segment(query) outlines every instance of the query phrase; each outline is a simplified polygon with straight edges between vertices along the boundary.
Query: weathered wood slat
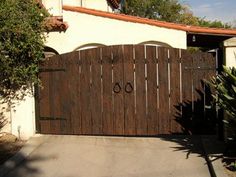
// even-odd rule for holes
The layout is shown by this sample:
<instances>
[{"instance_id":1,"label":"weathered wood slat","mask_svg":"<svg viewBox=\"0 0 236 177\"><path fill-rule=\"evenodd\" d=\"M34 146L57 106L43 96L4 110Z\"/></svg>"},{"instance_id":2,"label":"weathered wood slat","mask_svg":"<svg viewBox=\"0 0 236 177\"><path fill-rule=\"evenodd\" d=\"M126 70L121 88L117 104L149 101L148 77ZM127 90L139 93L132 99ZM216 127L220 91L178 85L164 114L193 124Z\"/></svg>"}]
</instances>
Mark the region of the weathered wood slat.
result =
<instances>
[{"instance_id":1,"label":"weathered wood slat","mask_svg":"<svg viewBox=\"0 0 236 177\"><path fill-rule=\"evenodd\" d=\"M91 134L92 132L92 127L91 108L92 104L90 99L91 93L91 87L90 83L91 75L90 71L91 59L90 57L92 56L91 50L85 50L80 52L81 62L81 69L80 80L82 84L80 85L81 95L81 101L82 103L81 108L82 126L82 134Z\"/></svg>"},{"instance_id":2,"label":"weathered wood slat","mask_svg":"<svg viewBox=\"0 0 236 177\"><path fill-rule=\"evenodd\" d=\"M118 135L124 135L124 94L124 89L123 91L124 85L124 81L123 83L124 77L124 67L123 62L124 62L122 46L114 46L112 47L113 63L113 86L112 84L113 90L113 101L114 99L113 106L114 113L113 115L114 121L113 134Z\"/></svg>"},{"instance_id":3,"label":"weathered wood slat","mask_svg":"<svg viewBox=\"0 0 236 177\"><path fill-rule=\"evenodd\" d=\"M66 93L69 93L67 94L66 94L68 98L68 102L67 102L70 106L69 112L67 114L70 118L69 124L70 132L69 134L80 134L81 132L82 127L81 126L81 103L82 105L80 98L80 74L79 70L80 64L79 65L80 57L80 53L78 52L73 52L68 55L67 57L68 54L64 56L64 60L68 61L64 64L66 64L66 73L67 73L66 77L71 79L67 79L68 81L68 90L72 90ZM65 80L61 80L61 84L63 81Z\"/></svg>"},{"instance_id":4,"label":"weathered wood slat","mask_svg":"<svg viewBox=\"0 0 236 177\"><path fill-rule=\"evenodd\" d=\"M40 107L40 112L39 112L41 116L48 116L50 113L50 107L48 106L49 104L50 93L49 92L49 80L50 74L48 73L40 73L39 78L43 84L43 87L41 88L39 88L40 104L41 102Z\"/></svg>"},{"instance_id":5,"label":"weathered wood slat","mask_svg":"<svg viewBox=\"0 0 236 177\"><path fill-rule=\"evenodd\" d=\"M45 127L47 127L47 123L44 122L46 121L40 121L40 117L43 116L41 117L49 116L50 114L50 106L49 102L50 96L50 88L49 84L50 80L49 81L50 73L40 73L39 76L39 78L43 84L43 88L38 87L39 92L38 99L39 105L38 103L39 109L39 114L37 120L39 122L38 125L38 130L41 132L45 132ZM43 64L43 67L48 67L49 63L49 61L45 61Z\"/></svg>"},{"instance_id":6,"label":"weathered wood slat","mask_svg":"<svg viewBox=\"0 0 236 177\"><path fill-rule=\"evenodd\" d=\"M205 74L204 74L206 70L194 69L196 70L192 70L193 76L193 89L194 87L193 96L194 105L193 116L193 125L194 125L193 129L193 133L196 133L204 131L205 116L204 107L204 103L205 95L204 90L205 84L203 81L205 78ZM202 68L206 67L205 58L203 53L202 52L198 52L194 54L193 55L193 66L197 66L197 68Z\"/></svg>"},{"instance_id":7,"label":"weathered wood slat","mask_svg":"<svg viewBox=\"0 0 236 177\"><path fill-rule=\"evenodd\" d=\"M205 101L204 105L205 109L205 115L207 123L208 132L205 133L214 133L216 132L216 128L215 126L217 122L216 115L216 110L212 104L213 98L212 99L212 94L215 94L215 90L211 89L209 85L207 83L205 86ZM206 61L207 65L215 68L214 70L207 70L207 72L205 72L206 76L205 77L209 82L212 78L212 77L216 76L216 60L213 54L208 54L206 57L207 57L205 61ZM216 54L216 53L214 54L215 56Z\"/></svg>"},{"instance_id":8,"label":"weathered wood slat","mask_svg":"<svg viewBox=\"0 0 236 177\"><path fill-rule=\"evenodd\" d=\"M135 111L134 102L134 65L133 46L131 45L129 46L124 46L123 51L124 49L124 84L123 88L124 100L124 107L125 129L124 134L127 135L135 135L136 133Z\"/></svg>"},{"instance_id":9,"label":"weathered wood slat","mask_svg":"<svg viewBox=\"0 0 236 177\"><path fill-rule=\"evenodd\" d=\"M111 47L105 47L101 49L102 55L102 75L103 93L103 97L102 95L103 103L103 109L102 126L103 130L102 133L106 135L113 135L113 126L114 122L113 117L113 110L112 93L113 89L112 84L112 58Z\"/></svg>"},{"instance_id":10,"label":"weathered wood slat","mask_svg":"<svg viewBox=\"0 0 236 177\"><path fill-rule=\"evenodd\" d=\"M181 105L180 94L181 96L180 89L180 66L181 58L180 60L181 54L181 50L172 50L174 49L170 50L170 106L171 104L170 111L170 115L171 129L171 133L181 133L181 126L176 122L176 118L180 117L181 115Z\"/></svg>"},{"instance_id":11,"label":"weathered wood slat","mask_svg":"<svg viewBox=\"0 0 236 177\"><path fill-rule=\"evenodd\" d=\"M57 117L55 116L59 117L58 114L60 114L55 112L58 110L62 110L58 107L60 107L60 103L61 103L57 96L59 94L55 95L56 94L54 93L59 90L54 91L56 90L54 89L57 88L55 84L55 83L57 79L57 75L54 74L56 73L51 73L50 76L49 80L50 96L50 116L53 117ZM58 67L58 63L60 59L51 59L50 62L50 66L51 68L55 68ZM49 129L51 134L55 134L54 125L53 121L49 121L49 123L48 123L50 127ZM54 105L56 100L57 104L58 105Z\"/></svg>"},{"instance_id":12,"label":"weathered wood slat","mask_svg":"<svg viewBox=\"0 0 236 177\"><path fill-rule=\"evenodd\" d=\"M135 66L136 84L136 127L137 135L147 135L147 127L146 108L146 97L145 78L145 50L144 46L135 46Z\"/></svg>"},{"instance_id":13,"label":"weathered wood slat","mask_svg":"<svg viewBox=\"0 0 236 177\"><path fill-rule=\"evenodd\" d=\"M160 134L169 134L170 132L169 110L169 98L168 79L168 50L170 49L164 48L159 48L158 52L159 54L159 85L160 83L159 90L159 100L160 98L159 115L160 119L159 126Z\"/></svg>"},{"instance_id":14,"label":"weathered wood slat","mask_svg":"<svg viewBox=\"0 0 236 177\"><path fill-rule=\"evenodd\" d=\"M181 111L182 109L182 116L178 117L177 119L179 123L182 127L184 133L191 134L192 132L192 124L193 114L192 110L193 106L193 96L192 89L193 85L192 70L187 70L183 68L188 67L192 67L193 65L193 60L191 54L186 51L182 50L182 99L183 101Z\"/></svg>"},{"instance_id":15,"label":"weathered wood slat","mask_svg":"<svg viewBox=\"0 0 236 177\"><path fill-rule=\"evenodd\" d=\"M147 70L147 102L148 108L147 106L148 111L147 118L147 124L148 134L151 135L157 135L158 133L158 123L157 104L157 70L156 66L157 64L156 51L156 47L147 46L146 49Z\"/></svg>"},{"instance_id":16,"label":"weathered wood slat","mask_svg":"<svg viewBox=\"0 0 236 177\"><path fill-rule=\"evenodd\" d=\"M101 64L100 49L92 49L91 52L91 72L92 77L91 90L91 96L90 96L92 107L91 105L92 127L92 134L97 135L102 134L102 114L101 95ZM97 106L92 106L95 105Z\"/></svg>"},{"instance_id":17,"label":"weathered wood slat","mask_svg":"<svg viewBox=\"0 0 236 177\"><path fill-rule=\"evenodd\" d=\"M70 57L70 54L68 57L68 54L64 54L59 56L61 57L58 59L57 68L65 66L67 71L63 72L53 72L53 74L57 75L58 79L54 85L56 84L58 86L54 88L54 92L56 95L58 90L60 98L60 103L54 102L54 104L58 104L60 107L60 114L57 116L55 117L62 117L66 120L60 121L60 130L62 133L63 134L72 134L70 125L71 119L71 111L70 113L71 105L71 100L69 99L70 95L68 92L69 88L68 83L69 85L69 81L68 77L71 75L69 73L72 71L68 71L68 61ZM57 91L55 90L58 89ZM69 94L64 94L67 93Z\"/></svg>"}]
</instances>

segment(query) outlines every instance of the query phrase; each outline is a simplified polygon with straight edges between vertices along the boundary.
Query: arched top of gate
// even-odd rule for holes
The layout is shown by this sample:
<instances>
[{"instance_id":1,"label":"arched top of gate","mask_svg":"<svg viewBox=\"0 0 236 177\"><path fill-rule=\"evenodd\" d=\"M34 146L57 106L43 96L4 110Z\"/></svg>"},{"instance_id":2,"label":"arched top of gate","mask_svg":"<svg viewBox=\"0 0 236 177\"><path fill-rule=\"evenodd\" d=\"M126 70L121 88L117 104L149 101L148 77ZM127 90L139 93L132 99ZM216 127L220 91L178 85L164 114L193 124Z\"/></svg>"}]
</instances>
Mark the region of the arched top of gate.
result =
<instances>
[{"instance_id":1,"label":"arched top of gate","mask_svg":"<svg viewBox=\"0 0 236 177\"><path fill-rule=\"evenodd\" d=\"M73 51L77 51L89 49L101 47L105 47L106 45L99 43L88 43L90 44L85 44L78 47L73 50Z\"/></svg>"},{"instance_id":2,"label":"arched top of gate","mask_svg":"<svg viewBox=\"0 0 236 177\"><path fill-rule=\"evenodd\" d=\"M157 41L144 41L144 42L137 44L139 45L154 46L162 47L173 48L172 46L166 43L161 42Z\"/></svg>"},{"instance_id":3,"label":"arched top of gate","mask_svg":"<svg viewBox=\"0 0 236 177\"><path fill-rule=\"evenodd\" d=\"M54 49L50 47L46 46L44 48L44 56L45 58L49 58L56 55L59 55L59 53Z\"/></svg>"}]
</instances>

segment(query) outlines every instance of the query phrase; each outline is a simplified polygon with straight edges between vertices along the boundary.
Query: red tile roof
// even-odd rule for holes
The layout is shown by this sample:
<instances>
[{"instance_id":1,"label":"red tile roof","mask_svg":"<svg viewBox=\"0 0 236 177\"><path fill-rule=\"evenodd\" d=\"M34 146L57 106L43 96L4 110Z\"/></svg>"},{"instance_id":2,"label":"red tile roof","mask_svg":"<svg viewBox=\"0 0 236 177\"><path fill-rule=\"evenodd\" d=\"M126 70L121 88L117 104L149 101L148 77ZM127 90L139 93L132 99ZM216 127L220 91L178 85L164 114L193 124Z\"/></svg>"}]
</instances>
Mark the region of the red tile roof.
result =
<instances>
[{"instance_id":1,"label":"red tile roof","mask_svg":"<svg viewBox=\"0 0 236 177\"><path fill-rule=\"evenodd\" d=\"M46 24L45 22L46 28L46 30L49 31L66 31L68 27L68 24L65 22L63 22L63 18L62 17L52 16L48 16L50 17L46 18ZM42 4L41 0L36 0L37 4L39 8L44 8L46 7Z\"/></svg>"},{"instance_id":2,"label":"red tile roof","mask_svg":"<svg viewBox=\"0 0 236 177\"><path fill-rule=\"evenodd\" d=\"M110 13L108 12L91 9L89 9L81 7L67 6L63 6L63 9L67 11L71 11L76 12L83 13L91 15L103 17L113 19L129 22L144 24L172 29L180 30L185 31L191 33L207 34L212 35L221 35L236 36L236 29L231 29L215 28L211 28L195 26L184 25L182 24L172 23L161 21L144 18L133 16L121 14Z\"/></svg>"},{"instance_id":3,"label":"red tile roof","mask_svg":"<svg viewBox=\"0 0 236 177\"><path fill-rule=\"evenodd\" d=\"M51 16L47 18L46 21L46 30L49 31L66 31L68 27L68 25L65 21L64 23L62 17L52 16Z\"/></svg>"}]
</instances>

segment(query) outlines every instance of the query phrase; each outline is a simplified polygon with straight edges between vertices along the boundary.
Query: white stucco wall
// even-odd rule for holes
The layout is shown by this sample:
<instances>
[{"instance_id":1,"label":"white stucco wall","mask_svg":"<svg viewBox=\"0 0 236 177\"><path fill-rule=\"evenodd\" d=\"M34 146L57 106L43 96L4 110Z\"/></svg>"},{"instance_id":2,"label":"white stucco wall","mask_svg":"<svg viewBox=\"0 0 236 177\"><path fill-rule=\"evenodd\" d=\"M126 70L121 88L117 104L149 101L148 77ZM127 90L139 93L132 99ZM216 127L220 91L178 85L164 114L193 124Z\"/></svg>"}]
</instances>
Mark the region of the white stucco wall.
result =
<instances>
[{"instance_id":1,"label":"white stucco wall","mask_svg":"<svg viewBox=\"0 0 236 177\"><path fill-rule=\"evenodd\" d=\"M236 67L236 38L233 38L229 39L225 41L224 40L223 46L224 44L224 51L225 55L224 64L228 67Z\"/></svg>"},{"instance_id":2,"label":"white stucco wall","mask_svg":"<svg viewBox=\"0 0 236 177\"><path fill-rule=\"evenodd\" d=\"M11 129L11 133L22 139L27 139L34 135L35 133L35 100L33 96L28 95L28 96L25 97L24 100L16 102L13 108L11 108L11 118L12 122Z\"/></svg>"},{"instance_id":3,"label":"white stucco wall","mask_svg":"<svg viewBox=\"0 0 236 177\"><path fill-rule=\"evenodd\" d=\"M147 41L156 41L165 43L175 48L179 48L186 49L187 46L186 41L186 32L178 30L170 29L154 26L144 24L134 23L124 21L101 17L80 13L67 11L63 11L63 16L64 20L70 25L66 32L53 32L48 34L46 45L54 49L61 54L62 53L70 52L83 45L93 43L98 43L106 45L129 44L138 44Z\"/></svg>"},{"instance_id":4,"label":"white stucco wall","mask_svg":"<svg viewBox=\"0 0 236 177\"><path fill-rule=\"evenodd\" d=\"M0 133L5 132L11 133L22 139L27 139L34 135L35 133L35 100L33 96L29 95L22 100L20 101L15 101L13 105L10 107L6 104L0 104L0 124L3 120L4 122L4 127L0 126Z\"/></svg>"},{"instance_id":5,"label":"white stucco wall","mask_svg":"<svg viewBox=\"0 0 236 177\"><path fill-rule=\"evenodd\" d=\"M62 0L42 0L42 3L49 13L54 16L62 16Z\"/></svg>"},{"instance_id":6,"label":"white stucco wall","mask_svg":"<svg viewBox=\"0 0 236 177\"><path fill-rule=\"evenodd\" d=\"M62 5L76 6L81 7L93 9L110 12L113 12L112 8L108 5L107 0L42 0L42 2L44 6L49 12L51 15L56 16L62 16Z\"/></svg>"}]
</instances>

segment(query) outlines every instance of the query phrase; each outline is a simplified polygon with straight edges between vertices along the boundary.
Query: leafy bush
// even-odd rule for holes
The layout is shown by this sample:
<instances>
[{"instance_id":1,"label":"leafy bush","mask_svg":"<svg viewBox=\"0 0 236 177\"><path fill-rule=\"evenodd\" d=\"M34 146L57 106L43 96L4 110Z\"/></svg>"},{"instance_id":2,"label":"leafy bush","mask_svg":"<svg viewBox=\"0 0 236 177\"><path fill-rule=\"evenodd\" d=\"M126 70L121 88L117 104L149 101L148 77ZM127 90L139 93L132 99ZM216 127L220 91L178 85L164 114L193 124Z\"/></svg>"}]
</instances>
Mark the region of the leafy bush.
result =
<instances>
[{"instance_id":1,"label":"leafy bush","mask_svg":"<svg viewBox=\"0 0 236 177\"><path fill-rule=\"evenodd\" d=\"M215 100L221 108L225 111L226 115L224 119L227 129L227 133L230 137L235 139L236 137L236 68L228 68L224 66L223 68L223 72L215 78L212 79L211 84L214 88L216 90L216 94L214 95L213 96Z\"/></svg>"},{"instance_id":2,"label":"leafy bush","mask_svg":"<svg viewBox=\"0 0 236 177\"><path fill-rule=\"evenodd\" d=\"M26 91L32 83L37 83L38 81L37 75L38 71L38 63L42 60L44 45L45 34L44 33L44 27L45 19L48 15L47 11L39 7L35 0L1 0L0 3L0 97L6 101L10 102L9 101L16 98L20 98L26 94L25 90Z\"/></svg>"}]
</instances>

